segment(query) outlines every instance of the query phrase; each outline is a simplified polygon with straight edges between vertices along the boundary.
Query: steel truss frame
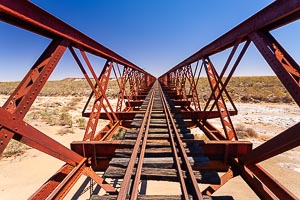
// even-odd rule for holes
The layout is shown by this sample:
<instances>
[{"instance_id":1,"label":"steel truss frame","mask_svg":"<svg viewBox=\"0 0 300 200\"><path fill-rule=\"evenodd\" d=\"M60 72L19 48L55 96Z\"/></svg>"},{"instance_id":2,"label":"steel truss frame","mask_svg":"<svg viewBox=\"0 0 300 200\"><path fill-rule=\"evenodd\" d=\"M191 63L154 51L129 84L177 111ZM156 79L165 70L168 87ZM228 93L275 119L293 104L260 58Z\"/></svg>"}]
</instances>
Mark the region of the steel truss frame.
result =
<instances>
[{"instance_id":1,"label":"steel truss frame","mask_svg":"<svg viewBox=\"0 0 300 200\"><path fill-rule=\"evenodd\" d=\"M109 193L116 193L116 189L95 173L96 169L105 169L105 164L96 162L93 158L100 155L108 159L113 153L115 149L123 145L119 142L106 142L120 126L125 126L127 120L131 120L135 114L140 112L135 108L139 106L155 80L153 76L134 64L31 3L25 0L16 2L8 0L0 0L0 19L5 22L30 31L51 39L52 41L26 75L19 85L0 109L0 153L2 153L11 139L19 141L67 163L60 169L33 194L29 199L44 198L62 199L82 174L90 177ZM300 107L300 67L272 35L269 31L300 19L300 2L296 0L277 0L259 12L163 74L159 79L160 82L171 98L175 99L174 104L181 107L176 111L186 119L191 120L189 126L199 126L207 135L213 141L204 143L196 140L183 142L199 142L209 156L213 156L221 154L222 160L214 161L210 168L227 171L222 177L220 185L211 185L201 193L211 195L236 175L241 175L261 199L298 199L293 194L270 175L259 163L272 157L299 146L300 142L300 137L297 133L300 128L299 123L254 149L249 149L250 145L239 141L231 121L230 116L237 114L237 110L228 93L226 87L251 42L255 45L296 102ZM63 55L68 48L91 88L92 92L81 114L89 119L83 141L71 143L72 150L55 141L23 120L32 105ZM118 96L117 107L113 108L106 94L109 81L112 76L116 78L120 90ZM231 52L219 75L209 57L230 48ZM208 82L211 88L210 98L202 99L197 88L202 71L206 72ZM101 58L107 61L98 76L88 58L88 53ZM223 131L216 129L207 119L218 117L223 125ZM97 124L99 119L109 119L109 124L97 133ZM226 78L224 75L237 52L239 45L244 45L236 57Z\"/></svg>"},{"instance_id":2,"label":"steel truss frame","mask_svg":"<svg viewBox=\"0 0 300 200\"><path fill-rule=\"evenodd\" d=\"M114 111L106 95L108 83L112 76L111 71L113 70L117 80L122 82L120 86L120 93L126 94L124 87L128 78L137 84L129 91L138 96L141 87L146 85L150 86L154 82L155 78L144 70L100 44L31 3L27 1L22 1L14 2L4 0L0 2L0 19L5 22L36 33L42 36L49 37L52 41L39 58L0 110L0 153L2 153L12 138L67 163L37 190L29 199L61 199L65 196L80 177L82 175L88 176L109 193L116 193L116 189L93 171L90 159L84 157L71 150L25 122L23 119L27 113L60 60L66 50L69 49L79 67L91 88L92 92L83 111L83 116L86 116L86 110L90 101L93 101L92 107L83 141L103 140L104 138L108 138L117 130L121 123ZM100 58L106 59L106 63L98 77L89 59L87 53L91 54ZM110 122L104 129L97 133L96 130L100 114L103 109ZM122 67L127 70L132 71L130 75L123 74L120 78L117 76L115 67L119 72ZM79 51L83 60L89 71L87 72L86 68L75 51ZM132 101L129 97L126 101ZM122 101L125 101L123 94Z\"/></svg>"},{"instance_id":3,"label":"steel truss frame","mask_svg":"<svg viewBox=\"0 0 300 200\"><path fill-rule=\"evenodd\" d=\"M226 89L227 85L245 53L250 43L252 42L273 70L279 79L293 98L296 103L300 106L300 69L297 63L287 52L271 34L270 31L300 19L300 2L291 0L287 1L278 0L265 8L242 23L200 50L177 65L161 76L159 80L167 89L170 92L177 89L173 83L180 79L177 72L183 70L188 66L194 65L194 77L200 77L201 69L205 68L207 76L211 89L211 95L206 101L205 107L203 109L205 113L211 113L216 106L219 113L219 117L223 126L223 131L218 130L209 123L205 114L191 125L195 124L200 127L209 138L213 140L238 140L238 138L231 121L230 116L238 112L229 112L226 104L230 103L234 111L237 111ZM300 135L298 134L300 123L299 123L290 128L254 149L248 154L239 158L235 158L231 160L231 169L221 179L221 185L212 185L202 192L204 194L211 195L231 178L240 174L258 196L263 199L299 199L281 184L259 164L261 162L272 157L292 149L300 145ZM227 50L231 47L231 51L219 76L209 57L220 52ZM226 78L224 75L237 51L240 44L244 45L237 56ZM181 98L178 92L174 99ZM194 82L198 85L198 78ZM190 90L194 88L191 83ZM186 80L190 77L186 75ZM223 101L226 96L227 101ZM200 69L197 68L200 64Z\"/></svg>"}]
</instances>

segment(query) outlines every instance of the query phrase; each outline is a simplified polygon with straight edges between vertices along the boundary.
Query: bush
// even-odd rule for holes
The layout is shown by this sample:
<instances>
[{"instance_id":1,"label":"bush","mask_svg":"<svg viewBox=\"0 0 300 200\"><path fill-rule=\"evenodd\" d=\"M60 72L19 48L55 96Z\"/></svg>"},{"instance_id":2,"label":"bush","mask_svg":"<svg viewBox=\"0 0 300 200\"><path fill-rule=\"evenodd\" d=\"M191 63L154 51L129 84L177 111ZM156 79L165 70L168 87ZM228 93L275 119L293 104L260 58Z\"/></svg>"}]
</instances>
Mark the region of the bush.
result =
<instances>
[{"instance_id":1,"label":"bush","mask_svg":"<svg viewBox=\"0 0 300 200\"><path fill-rule=\"evenodd\" d=\"M79 128L81 129L85 129L86 127L86 120L84 118L80 118L76 120L76 124L77 123Z\"/></svg>"},{"instance_id":2,"label":"bush","mask_svg":"<svg viewBox=\"0 0 300 200\"><path fill-rule=\"evenodd\" d=\"M125 129L121 128L119 128L117 132L112 136L112 140L122 140L124 138L126 131Z\"/></svg>"},{"instance_id":3,"label":"bush","mask_svg":"<svg viewBox=\"0 0 300 200\"><path fill-rule=\"evenodd\" d=\"M57 134L62 136L67 134L70 133L74 133L73 129L69 128L60 128L62 129L58 130Z\"/></svg>"},{"instance_id":4,"label":"bush","mask_svg":"<svg viewBox=\"0 0 300 200\"><path fill-rule=\"evenodd\" d=\"M25 153L26 150L30 148L29 147L20 142L19 142L15 140L11 140L8 145L4 151L2 155L5 157L19 156Z\"/></svg>"},{"instance_id":5,"label":"bush","mask_svg":"<svg viewBox=\"0 0 300 200\"><path fill-rule=\"evenodd\" d=\"M73 124L72 117L69 113L65 112L64 112L60 114L60 120L59 125L66 126L70 127L71 128Z\"/></svg>"},{"instance_id":6,"label":"bush","mask_svg":"<svg viewBox=\"0 0 300 200\"><path fill-rule=\"evenodd\" d=\"M242 139L249 138L258 138L258 135L255 130L251 128L247 128L243 125L240 124L236 126L236 130L238 138L244 138Z\"/></svg>"}]
</instances>

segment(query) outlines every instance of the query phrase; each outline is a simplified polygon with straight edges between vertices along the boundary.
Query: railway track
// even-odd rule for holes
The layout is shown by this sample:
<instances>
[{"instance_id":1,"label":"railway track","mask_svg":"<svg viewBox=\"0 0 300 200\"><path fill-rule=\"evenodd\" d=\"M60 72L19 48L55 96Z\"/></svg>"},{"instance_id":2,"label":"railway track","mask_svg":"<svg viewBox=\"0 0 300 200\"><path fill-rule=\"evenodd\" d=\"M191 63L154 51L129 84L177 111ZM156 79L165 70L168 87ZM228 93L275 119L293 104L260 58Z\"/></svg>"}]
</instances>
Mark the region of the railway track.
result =
<instances>
[{"instance_id":1,"label":"railway track","mask_svg":"<svg viewBox=\"0 0 300 200\"><path fill-rule=\"evenodd\" d=\"M135 144L131 143L131 147L126 149L122 148L115 151L115 155L110 162L109 166L103 175L107 178L117 179L122 180L120 186L118 195L93 196L92 199L186 199L203 199L198 183L214 183L218 182L218 178L214 179L210 177L216 177L216 172L207 172L210 180L205 180L205 172L193 171L193 168L199 165L205 165L209 162L208 158L202 155L200 147L196 148L183 143L182 139L191 137L190 132L184 124L179 115L175 114L175 109L170 100L164 93L160 85L157 80L153 86L142 105L139 111L144 111L144 114L137 114L132 122L129 130L125 133L124 142L136 141ZM173 196L156 194L150 196L141 191L143 180L153 180L160 181L177 182L180 187L181 195Z\"/></svg>"}]
</instances>

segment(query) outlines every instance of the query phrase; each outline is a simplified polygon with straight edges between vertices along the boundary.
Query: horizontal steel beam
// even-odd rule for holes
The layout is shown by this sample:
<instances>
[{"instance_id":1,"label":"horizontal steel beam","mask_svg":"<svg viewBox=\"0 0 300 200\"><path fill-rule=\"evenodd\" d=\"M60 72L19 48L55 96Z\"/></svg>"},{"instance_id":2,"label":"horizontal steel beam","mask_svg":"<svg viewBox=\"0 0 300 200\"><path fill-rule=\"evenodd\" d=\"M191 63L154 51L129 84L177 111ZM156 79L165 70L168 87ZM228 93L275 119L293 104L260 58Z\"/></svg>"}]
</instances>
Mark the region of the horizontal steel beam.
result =
<instances>
[{"instance_id":1,"label":"horizontal steel beam","mask_svg":"<svg viewBox=\"0 0 300 200\"><path fill-rule=\"evenodd\" d=\"M71 41L73 46L78 47L82 47L84 51L88 52L97 56L99 56L109 60L112 60L125 66L127 66L150 76L154 77L136 65L119 55L113 51L102 45L97 42L61 20L57 18L35 5L29 1L21 0L16 2L8 0L0 0L0 19L5 22L36 33L44 36L50 38L54 39L59 37L64 38Z\"/></svg>"},{"instance_id":2,"label":"horizontal steel beam","mask_svg":"<svg viewBox=\"0 0 300 200\"><path fill-rule=\"evenodd\" d=\"M226 141L212 141L194 140L190 140L186 139L188 140L183 140L183 143L188 146L195 148L195 147L199 147L199 153L203 154L209 157L211 161L211 165L201 168L208 170L218 169L218 171L226 170L226 166L217 166L223 163L229 163L229 158L238 158L243 156L247 154L251 151L252 147L252 143L248 142ZM71 143L71 149L80 155L84 157L88 157L92 158L93 168L96 170L105 170L108 166L109 161L115 154L115 149L130 149L134 145L135 141L131 142L127 141L77 141Z\"/></svg>"},{"instance_id":3,"label":"horizontal steel beam","mask_svg":"<svg viewBox=\"0 0 300 200\"><path fill-rule=\"evenodd\" d=\"M67 148L63 145L25 122L19 119L14 115L8 112L4 109L0 107L0 122L1 126L0 128L4 128L14 133L14 139L15 139L25 144L54 157L63 161L73 166L75 166L82 161L83 158L81 156Z\"/></svg>"},{"instance_id":4,"label":"horizontal steel beam","mask_svg":"<svg viewBox=\"0 0 300 200\"><path fill-rule=\"evenodd\" d=\"M161 77L171 72L195 62L203 58L203 57L212 55L218 52L223 51L228 48L232 47L237 39L241 39L241 42L245 41L250 33L254 32L260 29L269 30L275 29L286 24L300 19L300 1L296 0L277 0L240 24L212 42L195 53L171 69L163 75Z\"/></svg>"}]
</instances>

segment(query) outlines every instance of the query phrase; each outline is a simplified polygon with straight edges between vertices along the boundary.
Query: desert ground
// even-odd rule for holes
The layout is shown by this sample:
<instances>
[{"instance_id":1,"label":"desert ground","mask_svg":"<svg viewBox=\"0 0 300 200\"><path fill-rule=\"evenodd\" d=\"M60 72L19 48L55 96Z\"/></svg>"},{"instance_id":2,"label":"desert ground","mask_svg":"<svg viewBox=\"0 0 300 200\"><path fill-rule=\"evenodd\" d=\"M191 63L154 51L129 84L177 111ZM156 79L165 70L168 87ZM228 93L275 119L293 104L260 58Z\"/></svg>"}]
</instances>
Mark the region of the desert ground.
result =
<instances>
[{"instance_id":1,"label":"desert ground","mask_svg":"<svg viewBox=\"0 0 300 200\"><path fill-rule=\"evenodd\" d=\"M50 177L61 167L64 163L41 152L29 147L19 147L24 149L24 153L20 153L10 156L3 156L0 161L0 199L27 199L32 194ZM85 131L81 125L83 121L80 115L85 102L85 98L68 96L66 97L38 97L25 119L28 123L44 133L68 147L72 141L82 140ZM299 107L294 104L253 104L237 103L239 114L231 118L235 126L254 129L257 134L256 137L245 138L245 140L249 140L254 143L254 148L261 144L295 124L300 122ZM300 148L298 147L283 154L270 159L261 163L263 167L269 171L273 176L296 195L300 198ZM229 195L236 199L259 199L249 188L245 182L239 177L235 177L214 194L215 196L224 195ZM85 177L81 177L81 182L76 185L65 199L87 199L91 191L83 189L88 188L88 181ZM165 191L170 193L177 189L179 185L153 182L149 181L148 185L147 194L155 194L156 191ZM71 116L71 124L59 124L55 118L60 118L54 110L66 112ZM8 96L0 95L0 106L4 103ZM50 113L53 116L47 116L40 113L46 109L46 113ZM107 123L104 121L100 121L101 126ZM206 188L203 184L199 188ZM196 129L192 132L199 132Z\"/></svg>"}]
</instances>

